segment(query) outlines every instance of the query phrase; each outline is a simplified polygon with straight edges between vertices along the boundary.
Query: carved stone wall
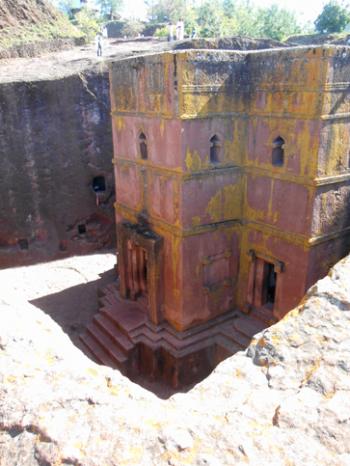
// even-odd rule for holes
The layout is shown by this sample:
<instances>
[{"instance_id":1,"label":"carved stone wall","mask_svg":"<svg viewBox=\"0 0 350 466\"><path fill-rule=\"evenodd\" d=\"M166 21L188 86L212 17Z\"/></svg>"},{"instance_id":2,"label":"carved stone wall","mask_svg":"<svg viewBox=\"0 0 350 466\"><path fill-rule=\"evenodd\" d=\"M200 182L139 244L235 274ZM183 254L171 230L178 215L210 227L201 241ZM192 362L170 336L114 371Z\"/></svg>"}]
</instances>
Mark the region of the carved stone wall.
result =
<instances>
[{"instance_id":1,"label":"carved stone wall","mask_svg":"<svg viewBox=\"0 0 350 466\"><path fill-rule=\"evenodd\" d=\"M112 151L108 76L106 72L74 75L62 79L27 82L0 83L0 170L1 174L0 199L0 267L31 263L73 254L90 252L115 243L113 202L114 198L114 182L111 163Z\"/></svg>"}]
</instances>

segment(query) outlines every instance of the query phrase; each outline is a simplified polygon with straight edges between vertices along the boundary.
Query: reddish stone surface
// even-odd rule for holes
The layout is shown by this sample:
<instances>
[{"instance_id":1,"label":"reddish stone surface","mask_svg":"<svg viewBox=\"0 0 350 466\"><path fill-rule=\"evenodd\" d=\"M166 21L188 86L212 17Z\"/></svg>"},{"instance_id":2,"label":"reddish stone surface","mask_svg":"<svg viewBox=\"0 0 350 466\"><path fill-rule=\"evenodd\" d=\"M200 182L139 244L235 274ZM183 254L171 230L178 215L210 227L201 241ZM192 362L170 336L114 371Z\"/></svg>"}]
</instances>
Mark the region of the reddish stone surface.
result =
<instances>
[{"instance_id":1,"label":"reddish stone surface","mask_svg":"<svg viewBox=\"0 0 350 466\"><path fill-rule=\"evenodd\" d=\"M300 302L308 287L327 272L328 268L347 252L349 216L346 212L350 184L349 141L349 107L339 95L335 99L332 92L344 86L345 75L331 68L350 70L350 50L343 57L337 49L317 47L244 53L209 51L167 53L132 59L111 66L112 120L116 185L116 221L118 226L119 298L116 290L110 314L117 326L137 347L132 356L127 356L125 371L143 371L177 386L197 380L235 349L223 345L220 336L244 328L257 329L259 320L267 324L282 317ZM141 321L130 331L125 324L137 303ZM95 322L90 330L91 341L98 345L99 336L94 335ZM229 328L222 332L222 322L227 320ZM251 315L238 317L237 310ZM136 327L143 336L135 339ZM157 241L157 253L152 242Z\"/></svg>"},{"instance_id":2,"label":"reddish stone surface","mask_svg":"<svg viewBox=\"0 0 350 466\"><path fill-rule=\"evenodd\" d=\"M29 82L27 74L23 71L22 82L0 83L0 140L2 184L0 200L0 268L36 263L77 254L91 253L106 247L113 247L115 243L115 230L113 204L115 199L114 176L111 167L112 148L109 100L108 72L93 72L56 79L43 79ZM105 180L105 191L97 193L93 187L93 178L102 176Z\"/></svg>"}]
</instances>

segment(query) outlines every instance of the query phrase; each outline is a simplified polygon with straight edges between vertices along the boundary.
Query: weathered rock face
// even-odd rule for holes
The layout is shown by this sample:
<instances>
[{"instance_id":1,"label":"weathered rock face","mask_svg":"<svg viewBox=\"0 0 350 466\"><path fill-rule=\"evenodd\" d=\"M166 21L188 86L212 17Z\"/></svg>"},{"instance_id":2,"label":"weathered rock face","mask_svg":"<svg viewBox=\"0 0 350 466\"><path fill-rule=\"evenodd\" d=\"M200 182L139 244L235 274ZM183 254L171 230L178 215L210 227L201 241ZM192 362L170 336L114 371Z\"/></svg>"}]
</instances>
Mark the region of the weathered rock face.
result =
<instances>
[{"instance_id":1,"label":"weathered rock face","mask_svg":"<svg viewBox=\"0 0 350 466\"><path fill-rule=\"evenodd\" d=\"M221 363L209 377L186 394L178 394L166 401L162 401L124 378L116 371L93 364L76 349L52 320L36 308L25 303L14 306L9 298L2 298L0 338L0 450L1 466L69 464L91 466L123 464L148 465L221 464L282 465L348 465L350 461L350 342L349 335L350 313L350 256L335 266L329 276L317 283L309 292L303 303L276 325L256 336L248 349Z\"/></svg>"},{"instance_id":2,"label":"weathered rock face","mask_svg":"<svg viewBox=\"0 0 350 466\"><path fill-rule=\"evenodd\" d=\"M287 47L284 43L271 39L256 39L247 37L233 36L234 37L214 38L186 39L182 41L176 41L171 47L176 50L191 49L215 49L238 50L251 50L268 49L278 47Z\"/></svg>"},{"instance_id":3,"label":"weathered rock face","mask_svg":"<svg viewBox=\"0 0 350 466\"><path fill-rule=\"evenodd\" d=\"M89 252L114 243L114 231L112 155L108 76L104 67L100 72L87 72L66 77L61 79L31 82L4 83L0 85L0 141L2 182L0 192L0 268L22 263L29 263L69 254Z\"/></svg>"}]
</instances>

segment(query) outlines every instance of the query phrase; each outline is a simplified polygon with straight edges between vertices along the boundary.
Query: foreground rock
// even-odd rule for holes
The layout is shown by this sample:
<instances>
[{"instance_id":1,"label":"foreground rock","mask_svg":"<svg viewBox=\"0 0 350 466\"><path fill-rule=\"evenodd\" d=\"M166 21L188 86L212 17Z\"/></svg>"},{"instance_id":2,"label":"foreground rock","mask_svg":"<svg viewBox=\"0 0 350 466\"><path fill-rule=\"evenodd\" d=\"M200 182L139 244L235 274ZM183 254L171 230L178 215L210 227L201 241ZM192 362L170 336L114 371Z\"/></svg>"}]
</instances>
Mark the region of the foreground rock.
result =
<instances>
[{"instance_id":1,"label":"foreground rock","mask_svg":"<svg viewBox=\"0 0 350 466\"><path fill-rule=\"evenodd\" d=\"M247 350L223 362L209 377L186 394L177 394L165 402L130 382L115 371L95 365L80 352L48 315L10 293L2 299L0 340L0 466L26 465L55 465L59 464L93 466L110 465L186 465L344 465L350 464L350 256L334 267L330 275L313 287L302 305L288 314L284 320L258 335Z\"/></svg>"}]
</instances>

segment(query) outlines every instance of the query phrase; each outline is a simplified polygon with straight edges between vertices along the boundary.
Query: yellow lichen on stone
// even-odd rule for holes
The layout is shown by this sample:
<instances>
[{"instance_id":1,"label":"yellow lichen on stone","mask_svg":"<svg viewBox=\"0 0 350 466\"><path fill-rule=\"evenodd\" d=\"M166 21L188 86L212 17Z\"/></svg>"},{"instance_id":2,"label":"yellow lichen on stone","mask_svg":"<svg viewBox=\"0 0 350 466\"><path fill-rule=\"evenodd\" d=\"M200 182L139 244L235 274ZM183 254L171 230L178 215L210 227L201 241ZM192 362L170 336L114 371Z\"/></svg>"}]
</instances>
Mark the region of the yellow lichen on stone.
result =
<instances>
[{"instance_id":1,"label":"yellow lichen on stone","mask_svg":"<svg viewBox=\"0 0 350 466\"><path fill-rule=\"evenodd\" d=\"M116 126L118 131L121 131L124 127L125 125L124 118L119 116L116 116L114 120L115 120Z\"/></svg>"},{"instance_id":2,"label":"yellow lichen on stone","mask_svg":"<svg viewBox=\"0 0 350 466\"><path fill-rule=\"evenodd\" d=\"M49 365L52 365L57 361L57 357L49 351L49 352L46 353L46 360Z\"/></svg>"},{"instance_id":3,"label":"yellow lichen on stone","mask_svg":"<svg viewBox=\"0 0 350 466\"><path fill-rule=\"evenodd\" d=\"M285 315L282 320L284 321L288 321L288 320L296 318L299 315L300 311L300 307L296 307Z\"/></svg>"},{"instance_id":4,"label":"yellow lichen on stone","mask_svg":"<svg viewBox=\"0 0 350 466\"><path fill-rule=\"evenodd\" d=\"M192 224L193 226L197 226L201 224L201 217L199 216L196 216L192 217Z\"/></svg>"},{"instance_id":5,"label":"yellow lichen on stone","mask_svg":"<svg viewBox=\"0 0 350 466\"><path fill-rule=\"evenodd\" d=\"M88 367L90 368L86 368L88 369L86 370L89 375L89 376L96 377L98 375L98 371L94 368L92 367Z\"/></svg>"},{"instance_id":6,"label":"yellow lichen on stone","mask_svg":"<svg viewBox=\"0 0 350 466\"><path fill-rule=\"evenodd\" d=\"M11 383L15 383L17 381L17 377L12 375L8 375L5 380L5 382Z\"/></svg>"},{"instance_id":7,"label":"yellow lichen on stone","mask_svg":"<svg viewBox=\"0 0 350 466\"><path fill-rule=\"evenodd\" d=\"M317 359L316 358L311 366L307 371L303 380L303 384L304 383L308 382L315 372L320 368L321 362L322 362L320 358Z\"/></svg>"},{"instance_id":8,"label":"yellow lichen on stone","mask_svg":"<svg viewBox=\"0 0 350 466\"><path fill-rule=\"evenodd\" d=\"M234 146L234 142L231 140L227 140L227 138L224 142L223 149L224 147L224 161L227 162L237 162L235 155Z\"/></svg>"},{"instance_id":9,"label":"yellow lichen on stone","mask_svg":"<svg viewBox=\"0 0 350 466\"><path fill-rule=\"evenodd\" d=\"M206 447L205 450L201 440L197 438L194 438L192 447L183 449L176 450L174 449L165 451L162 456L163 461L164 459L164 464L174 464L189 465L193 465L195 461L197 455L200 450L202 453L209 448Z\"/></svg>"},{"instance_id":10,"label":"yellow lichen on stone","mask_svg":"<svg viewBox=\"0 0 350 466\"><path fill-rule=\"evenodd\" d=\"M329 139L329 155L326 159L325 172L326 175L334 175L345 170L347 167L347 157L348 151L347 149L349 145L348 123L345 123L340 121L331 125L328 130L332 136Z\"/></svg>"},{"instance_id":11,"label":"yellow lichen on stone","mask_svg":"<svg viewBox=\"0 0 350 466\"><path fill-rule=\"evenodd\" d=\"M109 388L110 393L114 396L118 396L120 393L120 391L117 385L111 385Z\"/></svg>"},{"instance_id":12,"label":"yellow lichen on stone","mask_svg":"<svg viewBox=\"0 0 350 466\"><path fill-rule=\"evenodd\" d=\"M202 166L202 162L198 152L196 150L192 153L190 149L188 147L186 150L186 156L185 161L187 169L187 170L192 171L197 171L201 170Z\"/></svg>"},{"instance_id":13,"label":"yellow lichen on stone","mask_svg":"<svg viewBox=\"0 0 350 466\"><path fill-rule=\"evenodd\" d=\"M134 465L140 465L143 457L144 450L142 447L136 446L129 446L126 451L124 449L123 456L118 462L118 465L123 465L127 466Z\"/></svg>"},{"instance_id":14,"label":"yellow lichen on stone","mask_svg":"<svg viewBox=\"0 0 350 466\"><path fill-rule=\"evenodd\" d=\"M240 184L233 184L224 187L217 192L210 200L207 206L206 211L212 221L217 222L225 220L238 219L241 217L241 189Z\"/></svg>"},{"instance_id":15,"label":"yellow lichen on stone","mask_svg":"<svg viewBox=\"0 0 350 466\"><path fill-rule=\"evenodd\" d=\"M275 333L272 333L270 337L271 338L271 342L276 346L281 342L281 339L279 335Z\"/></svg>"},{"instance_id":16,"label":"yellow lichen on stone","mask_svg":"<svg viewBox=\"0 0 350 466\"><path fill-rule=\"evenodd\" d=\"M165 126L165 122L164 119L161 119L160 122L160 132L162 138L164 135Z\"/></svg>"},{"instance_id":17,"label":"yellow lichen on stone","mask_svg":"<svg viewBox=\"0 0 350 466\"><path fill-rule=\"evenodd\" d=\"M236 219L241 217L241 188L240 184L232 184L234 185L225 186L223 189L223 199L224 219Z\"/></svg>"}]
</instances>

